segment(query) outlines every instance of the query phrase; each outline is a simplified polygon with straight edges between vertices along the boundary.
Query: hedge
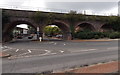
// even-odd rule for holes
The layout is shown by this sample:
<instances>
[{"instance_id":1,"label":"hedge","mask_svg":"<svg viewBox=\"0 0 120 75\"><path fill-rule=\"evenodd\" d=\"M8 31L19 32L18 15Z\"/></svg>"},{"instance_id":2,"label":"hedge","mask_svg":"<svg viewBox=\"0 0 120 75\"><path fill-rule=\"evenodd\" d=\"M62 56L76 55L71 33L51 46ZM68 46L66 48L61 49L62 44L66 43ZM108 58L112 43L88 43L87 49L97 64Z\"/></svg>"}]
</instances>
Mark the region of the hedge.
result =
<instances>
[{"instance_id":1,"label":"hedge","mask_svg":"<svg viewBox=\"0 0 120 75\"><path fill-rule=\"evenodd\" d=\"M115 39L116 38L120 38L120 32L96 32L88 31L90 32L86 31L80 31L76 33L75 34L75 38L82 39L93 39L106 38Z\"/></svg>"}]
</instances>

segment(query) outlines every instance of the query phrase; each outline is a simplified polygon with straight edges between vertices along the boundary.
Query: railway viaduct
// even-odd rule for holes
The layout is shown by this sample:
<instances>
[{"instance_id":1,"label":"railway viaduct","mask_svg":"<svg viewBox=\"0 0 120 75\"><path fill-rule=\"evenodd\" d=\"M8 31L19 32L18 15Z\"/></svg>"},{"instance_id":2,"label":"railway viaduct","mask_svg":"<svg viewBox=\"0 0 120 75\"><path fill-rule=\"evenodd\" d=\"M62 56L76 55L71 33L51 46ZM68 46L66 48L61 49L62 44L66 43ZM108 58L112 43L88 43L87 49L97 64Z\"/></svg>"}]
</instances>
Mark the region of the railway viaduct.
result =
<instances>
[{"instance_id":1,"label":"railway viaduct","mask_svg":"<svg viewBox=\"0 0 120 75\"><path fill-rule=\"evenodd\" d=\"M31 26L35 28L36 30L38 26L39 27L40 33L41 35L43 32L43 30L45 26L50 25L55 25L59 27L63 32L63 39L66 40L70 40L71 38L71 31L70 27L71 23L70 25L71 21L70 23L68 20L59 19L63 17L57 18L56 18L50 23L44 23L44 22L37 24L39 23L35 23L37 22L33 20L30 16L34 15L36 12L36 11L20 10L6 9L2 9L3 14L4 12L3 16L3 20L4 20L4 14L10 15L9 16L9 21L3 21L2 25L2 35L3 41L9 41L10 39L10 32L15 28L13 27L17 27L15 26L21 24L26 24ZM109 25L106 24L106 22L101 21L100 22L101 18L103 16L97 16L97 18L96 19L96 20L91 20L93 19L85 20L79 20L73 23L72 22L73 26L77 28L77 27L80 28L88 28L94 31L103 31L104 29L108 29L110 28ZM88 15L84 15L85 18L89 18L94 17L96 16ZM62 15L64 15L64 13L54 13L59 16L58 17ZM43 12L41 13L47 14L50 12ZM98 20L97 19L100 19L100 20Z\"/></svg>"}]
</instances>

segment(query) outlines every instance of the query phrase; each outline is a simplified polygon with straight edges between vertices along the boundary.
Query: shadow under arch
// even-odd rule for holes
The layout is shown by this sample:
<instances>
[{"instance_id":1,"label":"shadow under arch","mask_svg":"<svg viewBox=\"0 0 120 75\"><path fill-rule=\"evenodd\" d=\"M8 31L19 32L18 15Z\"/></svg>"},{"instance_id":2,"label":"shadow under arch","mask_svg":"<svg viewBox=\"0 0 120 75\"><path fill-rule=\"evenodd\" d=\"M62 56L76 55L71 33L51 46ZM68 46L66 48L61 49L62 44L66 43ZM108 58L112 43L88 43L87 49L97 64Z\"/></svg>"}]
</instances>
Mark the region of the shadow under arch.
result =
<instances>
[{"instance_id":1,"label":"shadow under arch","mask_svg":"<svg viewBox=\"0 0 120 75\"><path fill-rule=\"evenodd\" d=\"M113 31L113 30L112 26L106 23L107 24L103 24L100 28L100 32L106 32Z\"/></svg>"},{"instance_id":2,"label":"shadow under arch","mask_svg":"<svg viewBox=\"0 0 120 75\"><path fill-rule=\"evenodd\" d=\"M95 30L94 26L90 23L83 22L85 23L81 23L76 26L75 29L76 33L78 31L90 30L88 31L95 31Z\"/></svg>"},{"instance_id":3,"label":"shadow under arch","mask_svg":"<svg viewBox=\"0 0 120 75\"><path fill-rule=\"evenodd\" d=\"M63 40L70 40L71 36L70 29L65 23L61 22L55 22L57 21L53 22L44 26L45 29L45 26L54 25L59 27L57 28L60 28L62 32L63 36Z\"/></svg>"}]
</instances>

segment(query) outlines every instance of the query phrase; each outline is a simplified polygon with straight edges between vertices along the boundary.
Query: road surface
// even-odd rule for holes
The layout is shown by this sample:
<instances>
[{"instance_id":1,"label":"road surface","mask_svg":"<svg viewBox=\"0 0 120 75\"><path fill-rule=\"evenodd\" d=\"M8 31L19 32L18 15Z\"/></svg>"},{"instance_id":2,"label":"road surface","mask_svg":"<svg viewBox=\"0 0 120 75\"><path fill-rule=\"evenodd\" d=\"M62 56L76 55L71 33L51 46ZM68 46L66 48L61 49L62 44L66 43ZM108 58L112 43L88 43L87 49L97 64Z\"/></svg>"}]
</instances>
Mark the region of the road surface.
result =
<instances>
[{"instance_id":1,"label":"road surface","mask_svg":"<svg viewBox=\"0 0 120 75\"><path fill-rule=\"evenodd\" d=\"M56 41L52 42L41 42L43 43L37 42L19 42L7 44L3 45L6 46L9 48L12 48L9 50L10 49L4 49L4 51L9 52L7 53L11 52L11 50L14 50L12 54L13 56L8 59L9 58L2 59L2 66L3 73L39 73L47 71L57 71L66 69L70 68L77 67L84 65L88 65L97 63L101 62L105 62L114 60L118 60L118 41L114 41L98 42L78 42L60 41ZM20 50L17 50L18 49Z\"/></svg>"}]
</instances>

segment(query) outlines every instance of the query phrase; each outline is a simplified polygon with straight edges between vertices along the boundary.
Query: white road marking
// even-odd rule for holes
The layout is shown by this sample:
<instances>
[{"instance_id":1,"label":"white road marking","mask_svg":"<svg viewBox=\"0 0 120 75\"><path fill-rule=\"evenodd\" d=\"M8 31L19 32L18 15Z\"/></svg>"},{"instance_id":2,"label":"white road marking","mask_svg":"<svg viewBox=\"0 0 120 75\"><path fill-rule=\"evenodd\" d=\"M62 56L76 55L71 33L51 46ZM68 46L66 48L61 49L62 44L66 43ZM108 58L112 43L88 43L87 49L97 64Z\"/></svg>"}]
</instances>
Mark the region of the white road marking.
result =
<instances>
[{"instance_id":1,"label":"white road marking","mask_svg":"<svg viewBox=\"0 0 120 75\"><path fill-rule=\"evenodd\" d=\"M15 51L18 52L20 50L18 49Z\"/></svg>"},{"instance_id":2,"label":"white road marking","mask_svg":"<svg viewBox=\"0 0 120 75\"><path fill-rule=\"evenodd\" d=\"M98 49L89 49L87 50L79 50L83 52L86 51L94 51Z\"/></svg>"},{"instance_id":3,"label":"white road marking","mask_svg":"<svg viewBox=\"0 0 120 75\"><path fill-rule=\"evenodd\" d=\"M52 52L48 50L44 50L47 52L45 53L50 53Z\"/></svg>"},{"instance_id":4,"label":"white road marking","mask_svg":"<svg viewBox=\"0 0 120 75\"><path fill-rule=\"evenodd\" d=\"M3 50L3 52L13 49L11 48L12 49L7 49Z\"/></svg>"},{"instance_id":5,"label":"white road marking","mask_svg":"<svg viewBox=\"0 0 120 75\"><path fill-rule=\"evenodd\" d=\"M48 50L44 50L47 52L43 54L40 54L41 56L46 55L51 55L56 54L58 53L50 53L52 52Z\"/></svg>"},{"instance_id":6,"label":"white road marking","mask_svg":"<svg viewBox=\"0 0 120 75\"><path fill-rule=\"evenodd\" d=\"M3 48L5 47L0 47Z\"/></svg>"},{"instance_id":7,"label":"white road marking","mask_svg":"<svg viewBox=\"0 0 120 75\"><path fill-rule=\"evenodd\" d=\"M19 56L25 55L30 53L28 52L18 55Z\"/></svg>"},{"instance_id":8,"label":"white road marking","mask_svg":"<svg viewBox=\"0 0 120 75\"><path fill-rule=\"evenodd\" d=\"M64 51L60 50L61 53L64 53Z\"/></svg>"},{"instance_id":9,"label":"white road marking","mask_svg":"<svg viewBox=\"0 0 120 75\"><path fill-rule=\"evenodd\" d=\"M9 48L6 46L4 46L4 48Z\"/></svg>"},{"instance_id":10,"label":"white road marking","mask_svg":"<svg viewBox=\"0 0 120 75\"><path fill-rule=\"evenodd\" d=\"M32 52L29 48L28 51L29 53L33 53Z\"/></svg>"},{"instance_id":11,"label":"white road marking","mask_svg":"<svg viewBox=\"0 0 120 75\"><path fill-rule=\"evenodd\" d=\"M54 43L55 46L57 43Z\"/></svg>"},{"instance_id":12,"label":"white road marking","mask_svg":"<svg viewBox=\"0 0 120 75\"><path fill-rule=\"evenodd\" d=\"M38 55L33 55L25 56L15 57L16 56L12 57L8 57L8 59L10 59L11 60L12 59L19 58L23 58L27 57L26 58L38 56L45 56L46 54L42 54ZM54 55L58 53L50 53L52 54L47 54L48 55Z\"/></svg>"},{"instance_id":13,"label":"white road marking","mask_svg":"<svg viewBox=\"0 0 120 75\"><path fill-rule=\"evenodd\" d=\"M64 46L66 45L65 43Z\"/></svg>"},{"instance_id":14,"label":"white road marking","mask_svg":"<svg viewBox=\"0 0 120 75\"><path fill-rule=\"evenodd\" d=\"M96 49L89 49L90 51L94 50L98 50Z\"/></svg>"},{"instance_id":15,"label":"white road marking","mask_svg":"<svg viewBox=\"0 0 120 75\"><path fill-rule=\"evenodd\" d=\"M28 52L17 55L18 56L20 56L32 53L32 51L28 49Z\"/></svg>"}]
</instances>

